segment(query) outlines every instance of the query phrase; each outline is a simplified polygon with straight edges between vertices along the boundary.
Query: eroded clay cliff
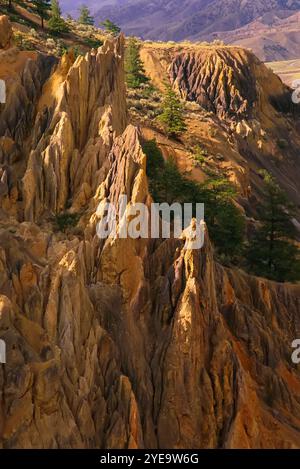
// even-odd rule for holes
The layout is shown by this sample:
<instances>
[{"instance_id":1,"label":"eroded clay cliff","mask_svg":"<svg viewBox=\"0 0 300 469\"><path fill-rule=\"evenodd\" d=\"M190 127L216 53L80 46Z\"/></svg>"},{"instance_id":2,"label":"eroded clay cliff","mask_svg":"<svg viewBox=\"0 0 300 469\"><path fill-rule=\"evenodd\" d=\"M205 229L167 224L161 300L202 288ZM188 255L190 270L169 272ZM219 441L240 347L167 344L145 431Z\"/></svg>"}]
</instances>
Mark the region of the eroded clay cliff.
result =
<instances>
[{"instance_id":1,"label":"eroded clay cliff","mask_svg":"<svg viewBox=\"0 0 300 469\"><path fill-rule=\"evenodd\" d=\"M299 186L300 173L299 158L299 149L300 145L299 132L300 119L299 106L293 103L291 90L268 67L258 60L251 51L237 47L221 46L165 45L144 43L141 49L141 56L147 73L157 88L164 90L166 81L170 80L174 88L191 107L186 113L188 132L181 137L185 148L189 148L193 142L200 143L213 159L217 168L226 173L239 187L242 205L249 208L249 203L254 206L260 198L261 179L258 175L260 169L265 169L273 175L297 207L300 203ZM162 149L174 146L171 142L163 141ZM151 128L151 124L143 123L149 136L147 126ZM202 177L194 171L193 178ZM177 158L177 154L169 150L173 157ZM184 156L187 161L189 155L186 153Z\"/></svg>"},{"instance_id":2,"label":"eroded clay cliff","mask_svg":"<svg viewBox=\"0 0 300 469\"><path fill-rule=\"evenodd\" d=\"M42 80L30 107L23 109L22 117L5 105L0 115L1 134L0 147L5 159L0 188L0 338L7 343L7 363L0 368L0 445L4 448L157 448L209 448L300 447L300 371L291 362L291 342L299 334L300 286L282 285L251 277L240 271L227 269L216 263L208 232L202 250L184 250L185 240L99 239L96 233L97 207L106 200L118 203L119 194L126 194L129 202L151 203L146 174L146 158L142 151L138 129L127 124L123 66L123 41L122 37L83 57L66 56L60 64L50 70L48 79ZM55 227L55 216L66 212L80 215L76 228L59 232ZM15 79L21 81L26 69L44 58L26 58ZM31 92L32 80L22 80L22 86L26 96ZM11 127L7 122L7 115L12 115ZM19 121L24 130L16 133Z\"/></svg>"}]
</instances>

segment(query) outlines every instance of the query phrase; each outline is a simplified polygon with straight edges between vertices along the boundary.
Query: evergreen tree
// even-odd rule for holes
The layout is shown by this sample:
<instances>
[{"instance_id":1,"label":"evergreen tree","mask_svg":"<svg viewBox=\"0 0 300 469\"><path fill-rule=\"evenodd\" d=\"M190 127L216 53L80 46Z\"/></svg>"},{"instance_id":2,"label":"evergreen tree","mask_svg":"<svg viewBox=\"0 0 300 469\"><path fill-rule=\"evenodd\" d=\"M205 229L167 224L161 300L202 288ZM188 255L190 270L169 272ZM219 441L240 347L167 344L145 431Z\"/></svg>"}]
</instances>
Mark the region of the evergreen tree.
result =
<instances>
[{"instance_id":1,"label":"evergreen tree","mask_svg":"<svg viewBox=\"0 0 300 469\"><path fill-rule=\"evenodd\" d=\"M145 83L149 81L145 74L142 62L140 58L140 47L138 43L135 38L130 38L126 50L125 59L125 63L126 81L129 88L140 88L141 84Z\"/></svg>"},{"instance_id":2,"label":"evergreen tree","mask_svg":"<svg viewBox=\"0 0 300 469\"><path fill-rule=\"evenodd\" d=\"M54 17L61 17L61 10L60 5L58 0L51 0L51 16Z\"/></svg>"},{"instance_id":3,"label":"evergreen tree","mask_svg":"<svg viewBox=\"0 0 300 469\"><path fill-rule=\"evenodd\" d=\"M194 208L194 217L196 214L196 203L204 203L205 207L205 218L209 231L210 236L223 262L231 263L239 261L239 257L242 251L243 243L245 235L245 218L233 202L233 198L236 193L233 186L225 178L219 178L209 179L206 183L200 184L187 178L180 173L174 161L169 161L165 162L161 152L157 145L155 140L144 142L143 149L147 157L147 173L151 193L155 202L160 203L166 202L170 204L174 202L185 203L192 203Z\"/></svg>"},{"instance_id":4,"label":"evergreen tree","mask_svg":"<svg viewBox=\"0 0 300 469\"><path fill-rule=\"evenodd\" d=\"M41 20L41 27L44 28L44 20L48 18L49 16L48 11L49 13L50 7L50 0L32 0L31 3L33 6L35 11L40 18Z\"/></svg>"},{"instance_id":5,"label":"evergreen tree","mask_svg":"<svg viewBox=\"0 0 300 469\"><path fill-rule=\"evenodd\" d=\"M51 17L49 21L48 22L48 26L52 31L56 33L60 33L67 32L69 29L66 23L62 17L61 16L61 12L60 5L58 0L51 0Z\"/></svg>"},{"instance_id":6,"label":"evergreen tree","mask_svg":"<svg viewBox=\"0 0 300 469\"><path fill-rule=\"evenodd\" d=\"M243 244L245 236L245 218L241 212L234 203L234 199L236 195L236 191L234 187L226 178L216 176L209 179L201 185L202 191L202 200L205 206L205 217L211 239L217 249L219 255L224 263L239 261L239 257L242 252Z\"/></svg>"},{"instance_id":7,"label":"evergreen tree","mask_svg":"<svg viewBox=\"0 0 300 469\"><path fill-rule=\"evenodd\" d=\"M252 240L247 253L247 258L250 269L254 274L278 281L282 282L287 281L296 281L300 279L300 261L299 250L293 240L296 235L296 231L292 223L293 213L293 208L288 202L286 195L280 188L272 176L266 172L263 172L265 187L264 193L265 201L261 206L259 210L260 227L255 234Z\"/></svg>"},{"instance_id":8,"label":"evergreen tree","mask_svg":"<svg viewBox=\"0 0 300 469\"><path fill-rule=\"evenodd\" d=\"M183 115L184 109L183 105L181 104L180 100L169 84L167 87L163 103L163 112L158 118L164 126L167 133L170 137L177 137L186 130L185 120Z\"/></svg>"},{"instance_id":9,"label":"evergreen tree","mask_svg":"<svg viewBox=\"0 0 300 469\"><path fill-rule=\"evenodd\" d=\"M94 18L91 14L89 9L86 5L82 5L79 10L80 16L79 14L78 22L82 24L89 25L94 25Z\"/></svg>"},{"instance_id":10,"label":"evergreen tree","mask_svg":"<svg viewBox=\"0 0 300 469\"><path fill-rule=\"evenodd\" d=\"M99 24L102 26L109 32L114 36L119 36L117 35L121 32L121 28L108 19L107 19Z\"/></svg>"}]
</instances>

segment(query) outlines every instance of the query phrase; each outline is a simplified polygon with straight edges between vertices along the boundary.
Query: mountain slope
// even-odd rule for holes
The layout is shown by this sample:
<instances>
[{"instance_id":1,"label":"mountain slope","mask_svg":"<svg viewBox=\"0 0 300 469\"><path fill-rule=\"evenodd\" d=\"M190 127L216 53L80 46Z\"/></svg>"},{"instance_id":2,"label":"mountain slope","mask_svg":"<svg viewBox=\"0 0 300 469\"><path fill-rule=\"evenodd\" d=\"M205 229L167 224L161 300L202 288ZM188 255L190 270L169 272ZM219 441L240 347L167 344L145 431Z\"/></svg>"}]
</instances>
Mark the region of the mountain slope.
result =
<instances>
[{"instance_id":1,"label":"mountain slope","mask_svg":"<svg viewBox=\"0 0 300 469\"><path fill-rule=\"evenodd\" d=\"M97 21L108 17L120 24L126 33L156 40L180 40L197 36L204 40L212 32L234 30L247 24L266 13L271 12L276 13L281 17L287 17L296 11L300 9L300 1L276 0L243 0L216 0L212 1L202 0L171 0L167 1L161 0L154 0L150 2L143 0L128 0L116 6L105 6L96 13Z\"/></svg>"},{"instance_id":2,"label":"mountain slope","mask_svg":"<svg viewBox=\"0 0 300 469\"><path fill-rule=\"evenodd\" d=\"M260 17L254 21L241 28L232 31L215 33L208 37L209 40L220 39L224 41L228 44L233 44L252 49L259 58L264 61L280 61L290 59L297 59L300 55L300 13L298 12L287 18L281 18L276 13L268 14ZM196 35L194 39L198 39Z\"/></svg>"}]
</instances>

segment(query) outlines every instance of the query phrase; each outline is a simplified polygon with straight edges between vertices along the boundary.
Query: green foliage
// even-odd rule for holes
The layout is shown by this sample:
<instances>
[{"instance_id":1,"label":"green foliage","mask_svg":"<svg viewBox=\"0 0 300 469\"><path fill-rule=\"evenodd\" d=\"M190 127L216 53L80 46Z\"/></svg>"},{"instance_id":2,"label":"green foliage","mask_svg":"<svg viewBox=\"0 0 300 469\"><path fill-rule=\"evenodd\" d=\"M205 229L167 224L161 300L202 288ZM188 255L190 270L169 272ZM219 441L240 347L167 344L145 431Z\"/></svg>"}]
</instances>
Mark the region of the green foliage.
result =
<instances>
[{"instance_id":1,"label":"green foliage","mask_svg":"<svg viewBox=\"0 0 300 469\"><path fill-rule=\"evenodd\" d=\"M44 20L48 19L49 17L50 4L50 0L31 0L30 4L31 3L34 9L34 12L39 16L41 20L41 25L43 29L44 27Z\"/></svg>"},{"instance_id":2,"label":"green foliage","mask_svg":"<svg viewBox=\"0 0 300 469\"><path fill-rule=\"evenodd\" d=\"M234 188L227 180L220 178L209 179L206 183L200 184L188 179L180 173L176 165L173 161L169 161L165 162L155 140L148 141L143 144L143 150L147 157L147 173L149 181L150 191L156 203L161 203L166 202L170 204L175 202L184 203L205 203L205 219L208 226L210 236L215 246L220 257L226 262L236 262L242 251L245 232L245 220L243 216L233 203L232 199L235 194Z\"/></svg>"},{"instance_id":3,"label":"green foliage","mask_svg":"<svg viewBox=\"0 0 300 469\"><path fill-rule=\"evenodd\" d=\"M54 17L61 17L61 10L60 5L58 0L51 0L51 16Z\"/></svg>"},{"instance_id":4,"label":"green foliage","mask_svg":"<svg viewBox=\"0 0 300 469\"><path fill-rule=\"evenodd\" d=\"M79 15L78 22L82 24L89 25L94 25L94 18L91 14L89 9L86 5L82 5L79 9Z\"/></svg>"},{"instance_id":5,"label":"green foliage","mask_svg":"<svg viewBox=\"0 0 300 469\"><path fill-rule=\"evenodd\" d=\"M265 171L262 173L265 185L264 194L265 201L258 210L258 214L261 226L256 232L251 242L247 252L247 259L250 270L255 274L261 276L280 282L300 280L300 254L295 242L296 231L292 223L293 213L293 207L288 202L287 197L270 174Z\"/></svg>"},{"instance_id":6,"label":"green foliage","mask_svg":"<svg viewBox=\"0 0 300 469\"><path fill-rule=\"evenodd\" d=\"M198 143L194 148L194 153L193 157L195 166L201 166L205 163L207 155L208 155L207 151L202 148Z\"/></svg>"},{"instance_id":7,"label":"green foliage","mask_svg":"<svg viewBox=\"0 0 300 469\"><path fill-rule=\"evenodd\" d=\"M186 127L183 112L184 114L184 108L180 100L169 84L167 87L162 106L163 110L162 114L158 117L159 121L163 124L167 133L171 137L178 137L182 133L186 131Z\"/></svg>"},{"instance_id":8,"label":"green foliage","mask_svg":"<svg viewBox=\"0 0 300 469\"><path fill-rule=\"evenodd\" d=\"M102 46L103 45L103 41L100 40L95 38L87 38L86 37L85 42L88 47L96 49Z\"/></svg>"},{"instance_id":9,"label":"green foliage","mask_svg":"<svg viewBox=\"0 0 300 469\"><path fill-rule=\"evenodd\" d=\"M68 49L67 45L63 42L60 40L58 40L57 43L57 52L60 57L64 55L66 52L67 54Z\"/></svg>"},{"instance_id":10,"label":"green foliage","mask_svg":"<svg viewBox=\"0 0 300 469\"><path fill-rule=\"evenodd\" d=\"M106 30L106 31L110 32L113 36L118 36L121 31L121 28L117 25L108 19L107 19L99 24L101 25L99 26L103 26Z\"/></svg>"},{"instance_id":11,"label":"green foliage","mask_svg":"<svg viewBox=\"0 0 300 469\"><path fill-rule=\"evenodd\" d=\"M19 49L24 50L34 50L34 47L30 41L20 33L14 33L13 38L15 44Z\"/></svg>"},{"instance_id":12,"label":"green foliage","mask_svg":"<svg viewBox=\"0 0 300 469\"><path fill-rule=\"evenodd\" d=\"M61 213L55 216L55 227L57 231L66 232L70 229L75 227L77 224L80 218L80 214L76 213Z\"/></svg>"},{"instance_id":13,"label":"green foliage","mask_svg":"<svg viewBox=\"0 0 300 469\"><path fill-rule=\"evenodd\" d=\"M56 34L64 33L69 31L69 27L61 16L61 10L60 5L58 0L51 0L51 16L49 21L48 22L48 26L50 30Z\"/></svg>"},{"instance_id":14,"label":"green foliage","mask_svg":"<svg viewBox=\"0 0 300 469\"><path fill-rule=\"evenodd\" d=\"M209 205L208 215L210 211L215 211L214 221L214 225L211 225L211 238L213 242L219 249L223 263L239 262L239 256L241 255L245 234L245 218L229 198L228 200L220 200L216 207Z\"/></svg>"},{"instance_id":15,"label":"green foliage","mask_svg":"<svg viewBox=\"0 0 300 469\"><path fill-rule=\"evenodd\" d=\"M148 78L145 75L145 71L142 62L140 58L140 47L138 43L135 38L129 38L128 44L126 48L125 59L125 63L126 81L129 88L138 88L144 83L148 82Z\"/></svg>"},{"instance_id":16,"label":"green foliage","mask_svg":"<svg viewBox=\"0 0 300 469\"><path fill-rule=\"evenodd\" d=\"M226 179L217 175L213 175L213 177L209 178L206 182L201 185L202 189L202 196L205 206L206 218L206 222L209 228L210 236L213 243L217 246L222 258L223 262L237 262L242 250L245 233L245 219L233 201L236 195L236 191L233 185Z\"/></svg>"}]
</instances>

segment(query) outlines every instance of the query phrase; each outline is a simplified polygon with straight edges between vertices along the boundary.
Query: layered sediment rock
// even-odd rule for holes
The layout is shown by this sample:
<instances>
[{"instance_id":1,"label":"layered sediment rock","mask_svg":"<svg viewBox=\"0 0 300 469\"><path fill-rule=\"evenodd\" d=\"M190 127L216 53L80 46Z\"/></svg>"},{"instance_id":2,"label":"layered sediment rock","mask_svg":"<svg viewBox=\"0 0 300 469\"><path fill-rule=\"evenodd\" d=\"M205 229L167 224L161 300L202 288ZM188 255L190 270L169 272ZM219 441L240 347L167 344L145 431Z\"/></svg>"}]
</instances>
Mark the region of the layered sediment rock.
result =
<instances>
[{"instance_id":1,"label":"layered sediment rock","mask_svg":"<svg viewBox=\"0 0 300 469\"><path fill-rule=\"evenodd\" d=\"M6 167L0 174L0 198L9 192L9 171L16 158L22 164L16 176L21 197L17 201L18 213L0 211L0 338L7 344L7 363L0 368L0 445L4 448L157 448L209 448L300 447L299 369L291 363L291 343L299 331L299 286L281 285L252 277L238 270L226 269L215 262L208 234L202 250L184 250L185 240L114 239L100 240L96 232L99 216L98 205L108 200L118 206L119 195L127 194L128 206L136 202L150 203L146 171L146 158L142 150L137 129L127 124L123 70L123 42L121 38L75 61L69 56L52 73L36 103L31 132L26 140L27 147L21 153L13 136L2 133L2 159L5 151ZM79 225L58 232L51 220L51 215L64 213L68 205L70 213L81 210Z\"/></svg>"}]
</instances>

